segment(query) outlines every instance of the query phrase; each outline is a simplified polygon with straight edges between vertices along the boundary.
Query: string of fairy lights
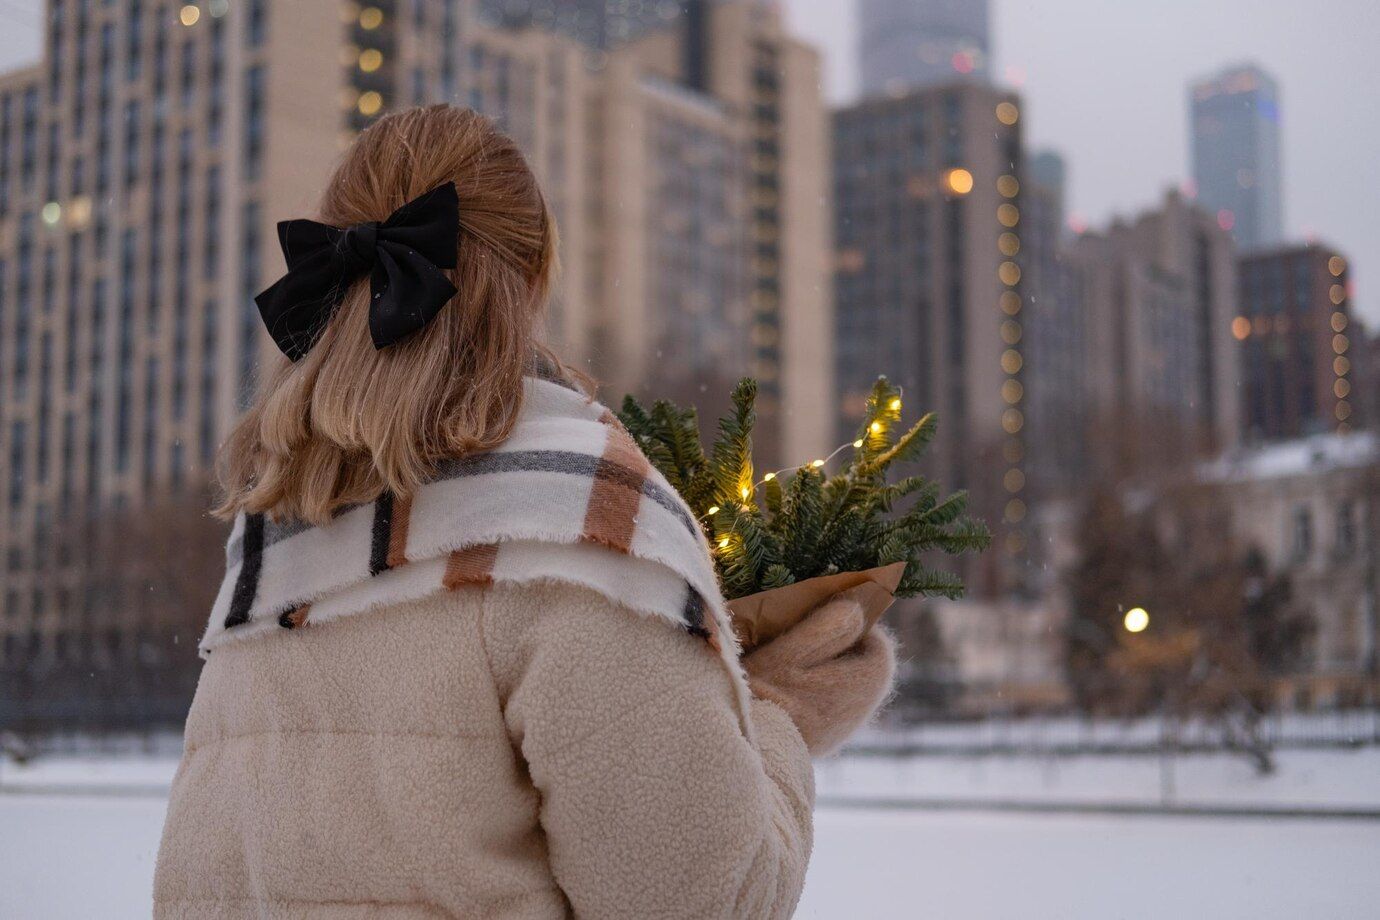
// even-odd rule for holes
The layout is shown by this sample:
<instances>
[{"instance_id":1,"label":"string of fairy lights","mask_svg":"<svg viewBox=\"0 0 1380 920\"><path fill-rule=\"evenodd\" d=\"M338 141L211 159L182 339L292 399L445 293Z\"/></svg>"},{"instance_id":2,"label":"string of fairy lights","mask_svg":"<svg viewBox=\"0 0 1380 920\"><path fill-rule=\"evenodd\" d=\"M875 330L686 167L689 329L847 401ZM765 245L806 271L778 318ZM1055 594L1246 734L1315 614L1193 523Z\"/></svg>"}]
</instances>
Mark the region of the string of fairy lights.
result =
<instances>
[{"instance_id":1,"label":"string of fairy lights","mask_svg":"<svg viewBox=\"0 0 1380 920\"><path fill-rule=\"evenodd\" d=\"M865 442L865 438L858 438L839 445L823 457L815 459L806 464L785 467L765 473L762 478L749 485L740 486L740 495L744 506L751 502L756 489L788 473L804 469L822 469L841 453L851 449L855 450L861 448ZM868 432L871 436L880 437L886 432L887 426L879 416L868 425ZM886 406L887 411L899 418L903 403L901 397L893 397ZM718 549L723 550L729 549L732 543L732 534L722 534L716 542ZM723 509L716 504L706 509L705 516L710 518L716 515Z\"/></svg>"}]
</instances>

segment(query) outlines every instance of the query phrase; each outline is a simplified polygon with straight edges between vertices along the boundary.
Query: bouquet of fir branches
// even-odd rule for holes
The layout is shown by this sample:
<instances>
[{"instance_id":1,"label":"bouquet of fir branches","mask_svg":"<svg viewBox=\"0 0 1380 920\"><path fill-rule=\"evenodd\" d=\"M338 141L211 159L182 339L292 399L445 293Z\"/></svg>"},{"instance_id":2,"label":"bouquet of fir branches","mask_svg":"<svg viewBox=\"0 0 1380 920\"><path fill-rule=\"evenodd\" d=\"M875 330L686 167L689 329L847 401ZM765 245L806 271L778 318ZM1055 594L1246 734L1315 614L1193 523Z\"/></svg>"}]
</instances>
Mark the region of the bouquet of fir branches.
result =
<instances>
[{"instance_id":1,"label":"bouquet of fir branches","mask_svg":"<svg viewBox=\"0 0 1380 920\"><path fill-rule=\"evenodd\" d=\"M935 550L951 554L984 549L991 539L985 525L966 516L966 493L942 494L936 482L919 475L890 477L893 467L917 460L937 429L934 414L925 415L908 428L903 426L901 392L884 378L879 378L869 396L865 419L855 441L794 470L755 474L752 452L756 382L745 377L732 392L732 411L718 422L718 436L707 453L701 444L696 411L658 400L649 410L631 396L625 397L618 417L648 457L685 499L710 539L722 588L732 610L735 629L746 648L758 645L783 632L819 603L842 590L857 587L872 623L896 597L961 595L964 585L955 574L925 566L920 557Z\"/></svg>"}]
</instances>

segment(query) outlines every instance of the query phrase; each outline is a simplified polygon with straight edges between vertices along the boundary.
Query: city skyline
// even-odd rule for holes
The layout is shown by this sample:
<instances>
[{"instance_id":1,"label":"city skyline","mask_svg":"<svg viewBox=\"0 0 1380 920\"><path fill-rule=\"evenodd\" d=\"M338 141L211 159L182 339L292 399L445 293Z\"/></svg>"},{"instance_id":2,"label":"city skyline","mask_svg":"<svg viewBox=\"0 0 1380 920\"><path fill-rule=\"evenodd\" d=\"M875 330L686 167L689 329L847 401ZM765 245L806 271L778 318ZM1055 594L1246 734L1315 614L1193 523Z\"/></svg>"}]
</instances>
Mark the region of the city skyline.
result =
<instances>
[{"instance_id":1,"label":"city skyline","mask_svg":"<svg viewBox=\"0 0 1380 920\"><path fill-rule=\"evenodd\" d=\"M1302 242L1311 237L1349 253L1353 268L1356 312L1373 327L1380 323L1380 299L1371 294L1372 265L1380 256L1380 227L1372 219L1380 192L1357 193L1370 171L1369 161L1380 144L1376 119L1380 106L1348 88L1380 84L1380 62L1366 45L1380 27L1380 9L1359 0L1326 0L1271 11L1265 18L1249 0L1219 0L1211 4L1172 0L1157 4L1112 4L1090 0L992 0L992 75L999 85L1015 84L1024 101L1026 144L1033 150L1055 147L1068 162L1068 217L1095 228L1157 206L1167 188L1182 185L1191 174L1186 95L1191 82L1222 68L1252 61L1273 74L1280 83L1285 117L1283 132L1285 239ZM828 100L837 106L857 96L857 0L785 0L789 27L824 50Z\"/></svg>"},{"instance_id":2,"label":"city skyline","mask_svg":"<svg viewBox=\"0 0 1380 920\"><path fill-rule=\"evenodd\" d=\"M1365 97L1341 91L1344 87L1380 84L1380 59L1370 55L1365 43L1380 27L1380 9L1360 0L1324 0L1294 9L1273 10L1267 19L1247 0L1221 0L1209 6L1181 0L1153 6L1098 3L1094 0L991 0L993 75L998 84L1016 84L1025 101L1027 142L1033 150L1054 146L1068 162L1068 218L1097 228L1117 215L1127 218L1159 202L1166 187L1181 185L1191 174L1186 93L1191 82L1219 68L1247 62L1259 64L1279 79L1286 116L1283 129L1285 240L1299 242L1313 238L1348 253L1352 262L1356 314L1373 326L1380 325L1380 298L1370 294L1371 265L1380 257L1380 226L1371 219L1380 192L1357 193L1369 172L1368 160L1379 145L1380 103L1370 102L1371 118L1357 111ZM790 29L824 51L825 89L831 104L844 104L857 96L857 0L782 0ZM0 71L37 61L40 52L41 0L6 0L2 12L10 28L0 30Z\"/></svg>"}]
</instances>

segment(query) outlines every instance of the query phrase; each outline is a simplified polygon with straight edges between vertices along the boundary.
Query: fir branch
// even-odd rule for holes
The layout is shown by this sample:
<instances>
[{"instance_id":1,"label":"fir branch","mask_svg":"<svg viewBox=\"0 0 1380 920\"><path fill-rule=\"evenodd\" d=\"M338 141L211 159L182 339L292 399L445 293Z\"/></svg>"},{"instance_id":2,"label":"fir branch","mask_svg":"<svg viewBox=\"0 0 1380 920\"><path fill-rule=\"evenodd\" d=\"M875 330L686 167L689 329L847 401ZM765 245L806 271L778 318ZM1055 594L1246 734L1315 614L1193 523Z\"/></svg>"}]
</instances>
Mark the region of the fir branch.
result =
<instances>
[{"instance_id":1,"label":"fir branch","mask_svg":"<svg viewBox=\"0 0 1380 920\"><path fill-rule=\"evenodd\" d=\"M926 567L918 559L927 552L957 554L985 549L991 541L986 526L965 516L967 493L942 496L938 483L915 474L888 483L891 466L917 461L938 430L936 417L928 413L902 432L901 390L880 377L868 398L866 417L849 460L833 475L811 463L783 476L769 475L759 487L753 482L752 436L756 382L746 378L733 389L733 410L718 422L718 435L707 453L701 445L696 412L660 400L649 411L628 396L618 416L651 461L681 493L708 533L724 593L729 599L840 571L858 571L902 561L908 563L897 596L934 595L958 597L964 588L957 575Z\"/></svg>"}]
</instances>

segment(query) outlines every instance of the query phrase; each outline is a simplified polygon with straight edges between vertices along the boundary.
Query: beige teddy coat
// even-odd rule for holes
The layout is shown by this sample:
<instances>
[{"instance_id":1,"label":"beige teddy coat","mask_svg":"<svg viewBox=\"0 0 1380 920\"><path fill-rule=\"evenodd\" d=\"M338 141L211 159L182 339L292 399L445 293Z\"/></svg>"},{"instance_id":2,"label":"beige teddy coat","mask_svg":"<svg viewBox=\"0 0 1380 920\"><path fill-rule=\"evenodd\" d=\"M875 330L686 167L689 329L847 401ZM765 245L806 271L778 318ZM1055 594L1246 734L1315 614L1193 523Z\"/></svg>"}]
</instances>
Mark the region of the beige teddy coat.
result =
<instances>
[{"instance_id":1,"label":"beige teddy coat","mask_svg":"<svg viewBox=\"0 0 1380 920\"><path fill-rule=\"evenodd\" d=\"M467 588L356 617L229 644L209 656L187 724L185 754L174 783L155 879L155 916L170 918L615 918L772 918L790 916L801 891L812 838L813 781L809 754L792 721L771 702L751 701L752 742L745 736L729 674L708 644L664 622L626 610L583 588L548 583Z\"/></svg>"}]
</instances>

